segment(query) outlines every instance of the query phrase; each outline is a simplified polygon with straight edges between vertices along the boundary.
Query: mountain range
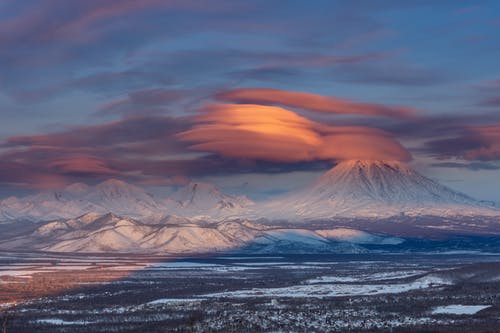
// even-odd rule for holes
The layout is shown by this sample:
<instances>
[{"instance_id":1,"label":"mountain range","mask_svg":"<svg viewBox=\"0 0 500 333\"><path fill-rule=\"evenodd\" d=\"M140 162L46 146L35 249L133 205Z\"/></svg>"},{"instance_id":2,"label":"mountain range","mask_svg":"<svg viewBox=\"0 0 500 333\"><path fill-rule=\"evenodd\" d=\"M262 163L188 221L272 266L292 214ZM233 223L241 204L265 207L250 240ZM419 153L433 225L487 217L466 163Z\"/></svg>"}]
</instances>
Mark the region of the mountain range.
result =
<instances>
[{"instance_id":1,"label":"mountain range","mask_svg":"<svg viewBox=\"0 0 500 333\"><path fill-rule=\"evenodd\" d=\"M77 183L58 191L46 191L21 198L12 197L0 201L0 221L11 226L21 222L31 226L0 239L0 249L27 249L57 252L86 252L195 253L239 251L255 253L276 253L293 251L297 253L327 252L362 253L366 244L393 245L405 241L399 236L409 234L408 229L417 234L436 235L444 231L457 233L500 234L500 209L450 189L418 173L403 163L391 161L352 160L340 163L320 177L309 187L263 203L253 202L245 197L226 194L212 184L192 182L180 188L166 198L158 198L139 187L117 180L109 180L94 186Z\"/></svg>"},{"instance_id":2,"label":"mountain range","mask_svg":"<svg viewBox=\"0 0 500 333\"><path fill-rule=\"evenodd\" d=\"M181 188L167 198L157 198L141 188L116 179L111 179L92 187L80 183L72 184L61 190L46 191L21 198L11 197L0 201L0 220L7 221L19 220L40 221L47 221L57 219L73 218L88 213L98 213L103 214L110 213L137 218L154 218L158 219L168 215L184 216L194 218L216 218L241 212L243 208L253 204L249 199L225 194L213 185L199 182L192 182Z\"/></svg>"},{"instance_id":3,"label":"mountain range","mask_svg":"<svg viewBox=\"0 0 500 333\"><path fill-rule=\"evenodd\" d=\"M118 252L125 253L189 254L223 252L278 253L284 252L305 253L321 253L328 252L359 253L365 250L356 244L398 244L403 241L397 237L376 235L349 228L339 228L310 230L301 228L289 228L260 224L254 221L242 220L198 223L193 223L190 219L170 217L160 221L147 223L127 217L121 217L110 213L104 214L89 213L76 218L42 223L29 232L0 242L0 249L19 249L55 252L84 253Z\"/></svg>"},{"instance_id":4,"label":"mountain range","mask_svg":"<svg viewBox=\"0 0 500 333\"><path fill-rule=\"evenodd\" d=\"M92 187L81 183L72 184L61 190L46 191L21 198L11 197L0 201L0 221L23 220L38 221L77 217L91 212L103 214L110 213L136 218L160 218L170 215L209 220L242 217L255 219L262 218L281 220L298 220L325 219L339 217L369 217L374 218L403 215L434 215L438 216L475 215L495 216L500 212L494 205L485 203L448 188L418 173L403 163L392 161L351 160L342 162L324 174L313 184L307 188L264 203L256 203L243 196L234 196L224 193L214 185L200 182L192 182L182 187L166 198L157 198L143 189L116 179L108 180Z\"/></svg>"}]
</instances>

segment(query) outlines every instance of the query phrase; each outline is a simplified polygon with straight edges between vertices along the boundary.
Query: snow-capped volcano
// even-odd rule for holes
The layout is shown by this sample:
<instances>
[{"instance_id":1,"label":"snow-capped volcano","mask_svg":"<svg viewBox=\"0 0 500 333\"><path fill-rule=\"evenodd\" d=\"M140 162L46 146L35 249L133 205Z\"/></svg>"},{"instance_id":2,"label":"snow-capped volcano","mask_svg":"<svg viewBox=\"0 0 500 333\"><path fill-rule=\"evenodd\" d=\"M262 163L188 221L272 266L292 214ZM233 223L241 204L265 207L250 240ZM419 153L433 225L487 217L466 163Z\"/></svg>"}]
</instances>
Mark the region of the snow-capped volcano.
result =
<instances>
[{"instance_id":1,"label":"snow-capped volcano","mask_svg":"<svg viewBox=\"0 0 500 333\"><path fill-rule=\"evenodd\" d=\"M457 192L423 176L403 163L395 161L361 160L349 160L340 163L320 177L313 185L308 188L266 205L262 208L271 218L304 218L309 219L339 217L384 217L405 214L413 215L417 214L426 215L456 215L483 214L490 215L493 211L484 207L476 200L464 194Z\"/></svg>"}]
</instances>

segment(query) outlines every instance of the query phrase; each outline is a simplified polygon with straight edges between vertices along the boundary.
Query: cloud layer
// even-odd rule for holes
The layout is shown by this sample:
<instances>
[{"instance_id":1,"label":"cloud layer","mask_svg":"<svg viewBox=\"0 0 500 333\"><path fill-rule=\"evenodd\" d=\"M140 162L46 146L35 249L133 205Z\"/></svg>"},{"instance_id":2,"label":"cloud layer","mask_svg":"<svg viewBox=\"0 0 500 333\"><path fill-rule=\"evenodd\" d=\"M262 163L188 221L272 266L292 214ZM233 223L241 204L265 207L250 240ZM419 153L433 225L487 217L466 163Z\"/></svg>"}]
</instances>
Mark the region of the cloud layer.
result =
<instances>
[{"instance_id":1,"label":"cloud layer","mask_svg":"<svg viewBox=\"0 0 500 333\"><path fill-rule=\"evenodd\" d=\"M278 107L252 104L218 104L207 107L207 112L195 118L196 125L190 130L182 132L177 136L183 141L193 142L192 149L203 151L209 151L235 158L288 162L319 160L368 159L385 159L407 161L411 159L410 153L405 149L389 134L383 131L366 127L331 126L318 123L298 115L295 112Z\"/></svg>"}]
</instances>

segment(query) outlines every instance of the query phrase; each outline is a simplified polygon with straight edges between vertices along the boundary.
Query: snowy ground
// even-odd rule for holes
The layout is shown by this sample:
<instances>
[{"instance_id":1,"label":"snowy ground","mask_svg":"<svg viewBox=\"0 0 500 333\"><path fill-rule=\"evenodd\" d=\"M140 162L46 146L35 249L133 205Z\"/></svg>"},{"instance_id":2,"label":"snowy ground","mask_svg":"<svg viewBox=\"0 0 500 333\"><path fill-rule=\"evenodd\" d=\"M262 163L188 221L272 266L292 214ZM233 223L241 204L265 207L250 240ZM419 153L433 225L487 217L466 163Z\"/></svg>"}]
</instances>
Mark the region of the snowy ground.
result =
<instances>
[{"instance_id":1,"label":"snowy ground","mask_svg":"<svg viewBox=\"0 0 500 333\"><path fill-rule=\"evenodd\" d=\"M432 312L432 314L444 314L465 315L472 315L477 313L482 310L489 308L492 305L450 305L446 306L442 306L435 308Z\"/></svg>"},{"instance_id":2,"label":"snowy ground","mask_svg":"<svg viewBox=\"0 0 500 333\"><path fill-rule=\"evenodd\" d=\"M0 305L5 313L13 315L8 331L19 333L108 332L112 330L118 332L209 331L296 332L367 331L414 332L439 328L441 332L457 332L457 328L473 328L477 331L495 331L489 327L498 327L500 315L500 256L451 255L447 256L409 255L352 255L240 256L193 258L142 257L132 258L124 256L109 257L55 256L40 258L35 254L17 255L10 253L0 257Z\"/></svg>"}]
</instances>

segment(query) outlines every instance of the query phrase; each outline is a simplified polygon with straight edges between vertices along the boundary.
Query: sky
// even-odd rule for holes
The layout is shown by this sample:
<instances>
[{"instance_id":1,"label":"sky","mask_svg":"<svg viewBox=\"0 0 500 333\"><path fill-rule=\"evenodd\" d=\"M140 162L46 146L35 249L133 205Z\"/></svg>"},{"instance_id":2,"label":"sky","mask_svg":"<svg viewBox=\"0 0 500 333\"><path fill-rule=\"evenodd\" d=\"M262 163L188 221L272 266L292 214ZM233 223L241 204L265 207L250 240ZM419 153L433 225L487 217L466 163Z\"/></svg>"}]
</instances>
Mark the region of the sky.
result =
<instances>
[{"instance_id":1,"label":"sky","mask_svg":"<svg viewBox=\"0 0 500 333\"><path fill-rule=\"evenodd\" d=\"M75 182L94 184L113 177L154 189L170 189L193 180L213 182L229 192L261 199L302 187L338 162L347 159L385 159L409 163L424 175L479 199L500 201L500 5L499 1L393 1L389 0L311 1L72 0L2 0L0 6L0 197L62 187Z\"/></svg>"}]
</instances>

